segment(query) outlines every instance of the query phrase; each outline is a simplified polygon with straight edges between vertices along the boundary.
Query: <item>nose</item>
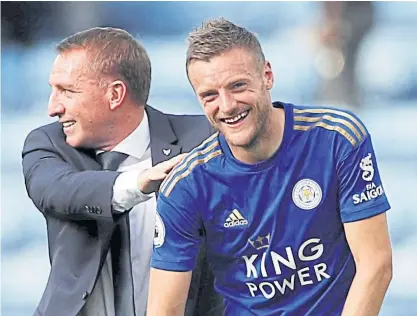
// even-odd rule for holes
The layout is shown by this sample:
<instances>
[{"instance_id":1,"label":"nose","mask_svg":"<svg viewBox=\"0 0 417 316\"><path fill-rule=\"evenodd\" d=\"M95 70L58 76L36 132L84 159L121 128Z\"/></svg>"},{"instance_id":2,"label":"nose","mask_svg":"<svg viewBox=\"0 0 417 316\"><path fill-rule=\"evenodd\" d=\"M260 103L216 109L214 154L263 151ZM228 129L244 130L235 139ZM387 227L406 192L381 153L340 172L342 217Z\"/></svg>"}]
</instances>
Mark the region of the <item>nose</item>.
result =
<instances>
[{"instance_id":1,"label":"nose","mask_svg":"<svg viewBox=\"0 0 417 316\"><path fill-rule=\"evenodd\" d=\"M233 114L234 110L236 109L236 105L237 103L232 94L228 92L224 92L219 95L220 99L219 108L221 112L227 115L229 115Z\"/></svg>"},{"instance_id":2,"label":"nose","mask_svg":"<svg viewBox=\"0 0 417 316\"><path fill-rule=\"evenodd\" d=\"M57 98L54 94L53 92L52 92L49 98L48 107L48 115L51 117L59 116L63 115L65 111L65 107L64 106Z\"/></svg>"}]
</instances>

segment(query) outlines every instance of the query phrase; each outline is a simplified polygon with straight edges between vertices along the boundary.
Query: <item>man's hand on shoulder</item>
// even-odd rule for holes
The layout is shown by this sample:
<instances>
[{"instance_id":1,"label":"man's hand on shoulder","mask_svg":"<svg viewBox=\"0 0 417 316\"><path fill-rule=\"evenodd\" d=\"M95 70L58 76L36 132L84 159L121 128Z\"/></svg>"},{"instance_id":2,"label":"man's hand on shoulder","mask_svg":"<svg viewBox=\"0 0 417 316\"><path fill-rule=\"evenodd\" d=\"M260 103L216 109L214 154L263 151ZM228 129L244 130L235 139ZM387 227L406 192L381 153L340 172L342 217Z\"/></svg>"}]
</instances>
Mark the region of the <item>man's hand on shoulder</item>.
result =
<instances>
[{"instance_id":1,"label":"man's hand on shoulder","mask_svg":"<svg viewBox=\"0 0 417 316\"><path fill-rule=\"evenodd\" d=\"M168 175L171 170L178 164L182 161L187 154L183 153L172 158L166 161L160 163L156 165L151 168L145 170L139 174L137 181L137 185L140 191L145 194L149 194L158 191L159 188L162 182Z\"/></svg>"}]
</instances>

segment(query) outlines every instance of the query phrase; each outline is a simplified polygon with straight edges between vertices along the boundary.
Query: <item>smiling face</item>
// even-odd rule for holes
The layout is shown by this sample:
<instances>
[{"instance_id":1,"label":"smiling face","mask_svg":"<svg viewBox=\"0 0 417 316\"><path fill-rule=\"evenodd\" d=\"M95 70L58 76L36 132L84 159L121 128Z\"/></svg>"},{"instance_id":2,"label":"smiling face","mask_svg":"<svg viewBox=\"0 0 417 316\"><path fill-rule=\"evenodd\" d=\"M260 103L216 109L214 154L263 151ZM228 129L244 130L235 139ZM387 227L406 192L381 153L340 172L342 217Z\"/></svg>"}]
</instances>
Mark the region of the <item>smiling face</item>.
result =
<instances>
[{"instance_id":1,"label":"smiling face","mask_svg":"<svg viewBox=\"0 0 417 316\"><path fill-rule=\"evenodd\" d=\"M109 100L106 88L102 88L95 77L88 71L89 59L86 51L82 49L74 49L57 56L54 63L50 74L49 83L52 89L49 100L48 109L49 115L52 117L58 116L60 121L63 125L63 130L66 135L66 140L68 144L74 147L82 147L98 149L105 147L112 132L111 110L109 104Z\"/></svg>"},{"instance_id":2,"label":"smiling face","mask_svg":"<svg viewBox=\"0 0 417 316\"><path fill-rule=\"evenodd\" d=\"M268 118L273 110L269 91L273 85L273 74L269 63L260 64L248 50L241 48L233 48L220 55L211 58L208 62L200 60L193 60L188 67L188 73L190 81L204 110L207 117L213 126L223 133L230 147L237 147L250 148L260 139L265 136L268 129L267 124Z\"/></svg>"}]
</instances>

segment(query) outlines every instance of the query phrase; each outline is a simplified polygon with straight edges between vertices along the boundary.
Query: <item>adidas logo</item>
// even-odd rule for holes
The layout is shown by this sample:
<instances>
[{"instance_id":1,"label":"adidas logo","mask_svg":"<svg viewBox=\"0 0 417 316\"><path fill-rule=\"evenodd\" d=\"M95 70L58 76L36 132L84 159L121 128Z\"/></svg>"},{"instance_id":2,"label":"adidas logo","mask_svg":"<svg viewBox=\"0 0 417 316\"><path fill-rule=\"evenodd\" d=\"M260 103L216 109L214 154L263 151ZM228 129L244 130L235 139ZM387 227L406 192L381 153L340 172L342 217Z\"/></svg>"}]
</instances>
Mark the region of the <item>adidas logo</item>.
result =
<instances>
[{"instance_id":1,"label":"adidas logo","mask_svg":"<svg viewBox=\"0 0 417 316\"><path fill-rule=\"evenodd\" d=\"M246 225L248 224L248 222L240 213L237 209L234 209L227 218L224 224L224 227L228 228L230 227Z\"/></svg>"}]
</instances>

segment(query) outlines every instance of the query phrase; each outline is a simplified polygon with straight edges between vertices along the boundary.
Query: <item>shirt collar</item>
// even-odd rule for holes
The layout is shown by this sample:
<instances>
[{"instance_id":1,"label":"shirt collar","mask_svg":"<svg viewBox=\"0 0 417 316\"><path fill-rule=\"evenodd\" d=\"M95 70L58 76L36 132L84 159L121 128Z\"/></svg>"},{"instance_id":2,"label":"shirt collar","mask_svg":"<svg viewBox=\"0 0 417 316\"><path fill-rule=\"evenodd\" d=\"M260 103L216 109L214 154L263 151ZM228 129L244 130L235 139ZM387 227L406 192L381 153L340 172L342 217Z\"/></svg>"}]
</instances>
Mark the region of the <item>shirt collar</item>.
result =
<instances>
[{"instance_id":1,"label":"shirt collar","mask_svg":"<svg viewBox=\"0 0 417 316\"><path fill-rule=\"evenodd\" d=\"M144 111L143 119L134 131L112 149L111 151L115 151L127 154L127 155L132 156L136 158L141 159L145 152L149 148L150 142L150 134L148 117L146 111ZM97 154L103 151L96 151Z\"/></svg>"}]
</instances>

